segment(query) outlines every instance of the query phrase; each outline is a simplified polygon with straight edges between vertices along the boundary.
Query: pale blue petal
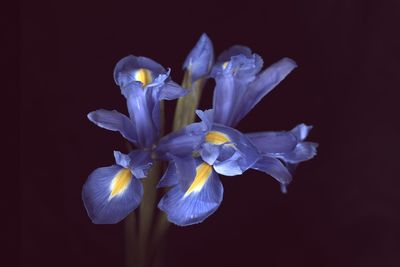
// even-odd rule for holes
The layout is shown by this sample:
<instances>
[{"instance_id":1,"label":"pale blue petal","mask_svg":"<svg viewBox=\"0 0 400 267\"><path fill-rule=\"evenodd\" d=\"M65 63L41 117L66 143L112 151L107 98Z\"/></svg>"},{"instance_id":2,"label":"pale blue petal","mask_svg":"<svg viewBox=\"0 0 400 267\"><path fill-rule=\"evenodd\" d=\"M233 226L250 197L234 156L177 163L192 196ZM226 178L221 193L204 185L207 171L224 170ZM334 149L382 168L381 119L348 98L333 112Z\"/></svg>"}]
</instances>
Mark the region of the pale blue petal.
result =
<instances>
[{"instance_id":1,"label":"pale blue petal","mask_svg":"<svg viewBox=\"0 0 400 267\"><path fill-rule=\"evenodd\" d=\"M211 144L207 143L203 143L200 152L201 157L207 164L212 165L214 164L217 159L220 155L220 151L222 148L222 146L218 145Z\"/></svg>"},{"instance_id":2,"label":"pale blue petal","mask_svg":"<svg viewBox=\"0 0 400 267\"><path fill-rule=\"evenodd\" d=\"M117 165L111 165L113 166L99 168L91 173L83 187L82 198L87 212L93 223L100 224L113 224L117 223L123 219L139 205L143 194L142 184L137 180L133 176L127 188L120 194L111 198L110 199L111 187L111 183L116 174L123 168Z\"/></svg>"},{"instance_id":3,"label":"pale blue petal","mask_svg":"<svg viewBox=\"0 0 400 267\"><path fill-rule=\"evenodd\" d=\"M175 162L171 161L170 161L168 165L167 169L161 178L157 186L157 188L164 187L168 187L176 185L179 183L179 177L177 173Z\"/></svg>"},{"instance_id":4,"label":"pale blue petal","mask_svg":"<svg viewBox=\"0 0 400 267\"><path fill-rule=\"evenodd\" d=\"M183 70L190 71L191 75L191 82L194 82L200 78L205 77L209 72L213 64L214 59L214 55L213 46L211 41L205 33L203 33L200 38L187 57L183 65Z\"/></svg>"},{"instance_id":5,"label":"pale blue petal","mask_svg":"<svg viewBox=\"0 0 400 267\"><path fill-rule=\"evenodd\" d=\"M293 151L297 144L298 140L294 134L290 132L280 131L278 132L258 132L245 134L259 151L262 153L284 153Z\"/></svg>"},{"instance_id":6,"label":"pale blue petal","mask_svg":"<svg viewBox=\"0 0 400 267\"><path fill-rule=\"evenodd\" d=\"M177 173L179 177L179 182L181 190L186 191L192 183L196 175L196 166L198 165L195 159L191 156L186 156L188 157L174 157L174 161L176 166Z\"/></svg>"},{"instance_id":7,"label":"pale blue petal","mask_svg":"<svg viewBox=\"0 0 400 267\"><path fill-rule=\"evenodd\" d=\"M120 132L123 137L128 140L136 144L137 140L137 136L136 134L134 121L131 120L126 116L120 113L115 110L111 110L100 109L95 111L91 112L87 115L88 119L98 126L104 128L108 130Z\"/></svg>"},{"instance_id":8,"label":"pale blue petal","mask_svg":"<svg viewBox=\"0 0 400 267\"><path fill-rule=\"evenodd\" d=\"M214 125L212 130L225 134L231 141L228 143L221 145L221 150L220 154L224 154L226 150L230 156L228 158L218 157L214 165L216 171L221 174L229 176L241 174L248 169L260 158L260 154L255 146L251 142L247 137L238 131L232 128L220 125ZM232 151L235 151L233 155L232 156Z\"/></svg>"},{"instance_id":9,"label":"pale blue petal","mask_svg":"<svg viewBox=\"0 0 400 267\"><path fill-rule=\"evenodd\" d=\"M205 125L206 127L204 128L208 129L211 129L212 125L213 125L214 113L213 109L210 109L202 111L200 110L196 110L196 114Z\"/></svg>"},{"instance_id":10,"label":"pale blue petal","mask_svg":"<svg viewBox=\"0 0 400 267\"><path fill-rule=\"evenodd\" d=\"M253 165L252 168L266 173L274 178L278 181L283 184L288 184L292 181L292 176L285 166L283 165L281 161L275 158L269 157L264 155L264 156Z\"/></svg>"},{"instance_id":11,"label":"pale blue petal","mask_svg":"<svg viewBox=\"0 0 400 267\"><path fill-rule=\"evenodd\" d=\"M232 176L241 175L245 170L242 169L239 163L242 158L242 155L237 150L231 157L223 161L214 163L213 167L216 172L223 175L228 176Z\"/></svg>"},{"instance_id":12,"label":"pale blue petal","mask_svg":"<svg viewBox=\"0 0 400 267\"><path fill-rule=\"evenodd\" d=\"M129 167L131 171L135 177L140 179L142 178L146 178L149 171L153 164L153 161L151 157L151 152L149 151L137 150L132 150L128 155L130 159L129 163Z\"/></svg>"},{"instance_id":13,"label":"pale blue petal","mask_svg":"<svg viewBox=\"0 0 400 267\"><path fill-rule=\"evenodd\" d=\"M301 141L305 140L309 133L313 127L313 126L308 125L304 124L299 124L291 130L292 135L293 134L297 137L299 141Z\"/></svg>"},{"instance_id":14,"label":"pale blue petal","mask_svg":"<svg viewBox=\"0 0 400 267\"><path fill-rule=\"evenodd\" d=\"M172 81L169 81L165 83L160 90L159 100L173 100L186 95L189 91L189 90L183 88L179 85L176 83Z\"/></svg>"},{"instance_id":15,"label":"pale blue petal","mask_svg":"<svg viewBox=\"0 0 400 267\"><path fill-rule=\"evenodd\" d=\"M180 226L185 226L200 223L216 211L223 199L223 187L216 173L212 172L210 177L199 192L189 194L188 196L185 196L185 191L182 190L180 186L176 186L166 193L159 203L158 206L161 210L167 213L168 220L173 223Z\"/></svg>"},{"instance_id":16,"label":"pale blue petal","mask_svg":"<svg viewBox=\"0 0 400 267\"><path fill-rule=\"evenodd\" d=\"M131 159L129 156L129 155L124 154L119 151L114 151L114 156L116 164L125 168L129 168L130 167Z\"/></svg>"},{"instance_id":17,"label":"pale blue petal","mask_svg":"<svg viewBox=\"0 0 400 267\"><path fill-rule=\"evenodd\" d=\"M298 144L297 145L294 150L288 153L276 154L272 154L272 156L279 158L286 162L294 164L299 162L306 161L311 159L316 155L317 151L318 144L313 142L302 142Z\"/></svg>"},{"instance_id":18,"label":"pale blue petal","mask_svg":"<svg viewBox=\"0 0 400 267\"><path fill-rule=\"evenodd\" d=\"M241 99L242 103L240 112L237 113L233 125L236 125L257 103L267 94L274 88L297 66L295 62L288 58L284 58L279 61L275 63L258 75L257 79L256 79L251 83Z\"/></svg>"},{"instance_id":19,"label":"pale blue petal","mask_svg":"<svg viewBox=\"0 0 400 267\"><path fill-rule=\"evenodd\" d=\"M162 159L169 159L168 154L178 156L182 156L191 155L199 146L203 140L205 132L202 123L193 123L175 132L169 134L161 138L155 150L157 153L157 158Z\"/></svg>"},{"instance_id":20,"label":"pale blue petal","mask_svg":"<svg viewBox=\"0 0 400 267\"><path fill-rule=\"evenodd\" d=\"M140 147L150 148L157 140L159 135L158 128L155 124L160 122L153 122L152 110L156 104L152 99L150 93L146 93L147 90L143 90L142 88L136 88L130 85L125 87L126 91L127 104L129 113L131 118L135 121L135 124L138 142Z\"/></svg>"}]
</instances>

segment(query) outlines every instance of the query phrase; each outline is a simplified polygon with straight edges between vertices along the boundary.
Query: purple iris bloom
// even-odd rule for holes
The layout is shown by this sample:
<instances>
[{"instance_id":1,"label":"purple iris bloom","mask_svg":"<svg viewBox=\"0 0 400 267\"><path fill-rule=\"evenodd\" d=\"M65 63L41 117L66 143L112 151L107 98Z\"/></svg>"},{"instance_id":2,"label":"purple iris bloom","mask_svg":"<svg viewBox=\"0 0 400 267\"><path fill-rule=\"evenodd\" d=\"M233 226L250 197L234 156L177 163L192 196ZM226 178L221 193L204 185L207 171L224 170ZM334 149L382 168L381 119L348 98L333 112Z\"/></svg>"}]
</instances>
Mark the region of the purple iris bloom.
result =
<instances>
[{"instance_id":1,"label":"purple iris bloom","mask_svg":"<svg viewBox=\"0 0 400 267\"><path fill-rule=\"evenodd\" d=\"M297 66L295 62L288 58L284 58L262 71L263 61L259 55L253 54L249 48L236 45L223 52L219 57L211 72L211 76L215 79L216 85L214 92L213 104L214 114L214 122L233 127L237 125L242 118L269 92L277 85Z\"/></svg>"},{"instance_id":2,"label":"purple iris bloom","mask_svg":"<svg viewBox=\"0 0 400 267\"><path fill-rule=\"evenodd\" d=\"M106 167L102 167L95 170L91 173L83 187L82 198L87 212L93 223L100 224L111 224L119 222L123 219L139 205L143 194L143 188L139 179L145 178L149 169L152 164L150 153L139 150L135 150L126 155L114 150L114 155L116 164Z\"/></svg>"},{"instance_id":3,"label":"purple iris bloom","mask_svg":"<svg viewBox=\"0 0 400 267\"><path fill-rule=\"evenodd\" d=\"M141 183L137 179L146 177L147 169L151 166L153 161L150 154L160 136L160 101L179 98L188 92L170 79L168 72L159 64L148 58L142 57L128 56L119 61L115 68L114 77L127 101L128 111L130 116L128 117L114 110L99 109L88 114L88 119L100 127L113 131L118 131L126 139L140 149L125 155L115 151L116 165L100 168L92 172L84 186L82 194L84 203L89 216L94 223L117 223L125 217L139 205L143 191Z\"/></svg>"},{"instance_id":4,"label":"purple iris bloom","mask_svg":"<svg viewBox=\"0 0 400 267\"><path fill-rule=\"evenodd\" d=\"M115 82L121 87L121 92L126 98L129 115L129 118L115 111L99 110L89 113L88 118L94 123L103 128L114 131L118 131L128 140L140 148L151 148L158 140L160 136L160 101L176 99L187 94L187 91L174 82L169 77L170 70L165 70L160 64L146 57L136 57L131 55L120 60L116 65L114 72L114 76Z\"/></svg>"},{"instance_id":5,"label":"purple iris bloom","mask_svg":"<svg viewBox=\"0 0 400 267\"><path fill-rule=\"evenodd\" d=\"M261 157L260 153L245 135L230 127L213 123L213 110L196 111L202 121L198 123L193 123L178 131L170 134L161 139L155 151L160 159L169 159L170 163L167 170L159 183L159 187L173 186L160 201L158 207L167 213L169 221L181 226L189 225L201 222L214 212L222 202L223 190L218 174L229 176L239 175L254 165Z\"/></svg>"}]
</instances>

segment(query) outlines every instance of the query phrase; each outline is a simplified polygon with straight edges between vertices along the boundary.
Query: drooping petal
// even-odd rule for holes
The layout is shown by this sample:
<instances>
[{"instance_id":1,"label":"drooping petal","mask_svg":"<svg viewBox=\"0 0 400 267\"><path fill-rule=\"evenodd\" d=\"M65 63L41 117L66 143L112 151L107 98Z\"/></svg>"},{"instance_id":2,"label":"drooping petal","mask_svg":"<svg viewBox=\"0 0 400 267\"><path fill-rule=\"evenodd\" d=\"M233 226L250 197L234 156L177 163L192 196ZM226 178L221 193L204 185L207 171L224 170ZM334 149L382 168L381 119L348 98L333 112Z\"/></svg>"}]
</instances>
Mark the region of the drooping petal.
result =
<instances>
[{"instance_id":1,"label":"drooping petal","mask_svg":"<svg viewBox=\"0 0 400 267\"><path fill-rule=\"evenodd\" d=\"M161 74L166 73L166 70L159 64L153 60L149 58L143 57L138 57L131 55L121 59L116 65L114 71L114 79L117 85L124 87L133 82L141 82L143 86L150 84L153 80Z\"/></svg>"},{"instance_id":2,"label":"drooping petal","mask_svg":"<svg viewBox=\"0 0 400 267\"><path fill-rule=\"evenodd\" d=\"M211 41L205 33L203 33L200 38L187 57L183 65L183 69L184 69L190 73L192 83L199 79L208 75L214 60L214 55L213 46Z\"/></svg>"},{"instance_id":3,"label":"drooping petal","mask_svg":"<svg viewBox=\"0 0 400 267\"><path fill-rule=\"evenodd\" d=\"M295 62L288 58L284 58L269 67L257 76L257 78L251 83L241 99L242 104L239 113L237 113L233 125L236 125L257 103L267 94L274 88L297 66Z\"/></svg>"},{"instance_id":4,"label":"drooping petal","mask_svg":"<svg viewBox=\"0 0 400 267\"><path fill-rule=\"evenodd\" d=\"M223 199L223 187L217 174L212 171L212 167L205 163L200 163L196 169L196 175L188 189L184 191L181 186L176 186L166 193L159 203L158 206L161 210L167 213L168 220L173 223L180 226L185 226L200 223L216 211Z\"/></svg>"},{"instance_id":5,"label":"drooping petal","mask_svg":"<svg viewBox=\"0 0 400 267\"><path fill-rule=\"evenodd\" d=\"M105 129L113 131L119 131L124 138L136 144L137 138L134 121L133 121L126 116L120 113L115 110L111 110L100 109L95 111L91 112L87 115L88 119L98 126Z\"/></svg>"},{"instance_id":6,"label":"drooping petal","mask_svg":"<svg viewBox=\"0 0 400 267\"><path fill-rule=\"evenodd\" d=\"M93 223L100 224L112 224L117 223L123 219L138 206L141 200L143 192L142 184L136 179L132 175L129 169L116 165L112 165L113 166L99 168L91 173L83 187L82 196L86 210Z\"/></svg>"},{"instance_id":7,"label":"drooping petal","mask_svg":"<svg viewBox=\"0 0 400 267\"><path fill-rule=\"evenodd\" d=\"M269 157L265 155L255 163L252 167L254 169L265 172L266 173L274 178L278 181L283 184L288 184L292 181L292 176L285 166L282 163L282 162L275 158Z\"/></svg>"},{"instance_id":8,"label":"drooping petal","mask_svg":"<svg viewBox=\"0 0 400 267\"><path fill-rule=\"evenodd\" d=\"M258 132L245 134L259 151L262 153L280 153L291 152L297 146L298 140L294 134L290 132L280 131L278 132Z\"/></svg>"}]
</instances>

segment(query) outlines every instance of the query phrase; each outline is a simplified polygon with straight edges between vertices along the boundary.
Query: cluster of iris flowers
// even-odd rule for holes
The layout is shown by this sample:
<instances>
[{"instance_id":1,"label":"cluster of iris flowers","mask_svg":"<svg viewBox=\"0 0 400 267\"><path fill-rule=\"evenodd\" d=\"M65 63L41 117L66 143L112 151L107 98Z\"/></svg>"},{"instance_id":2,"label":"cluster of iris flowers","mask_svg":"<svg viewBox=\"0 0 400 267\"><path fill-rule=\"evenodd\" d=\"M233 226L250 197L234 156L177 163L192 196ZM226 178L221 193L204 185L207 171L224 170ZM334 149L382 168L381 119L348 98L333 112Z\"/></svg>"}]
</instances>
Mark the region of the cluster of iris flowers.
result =
<instances>
[{"instance_id":1,"label":"cluster of iris flowers","mask_svg":"<svg viewBox=\"0 0 400 267\"><path fill-rule=\"evenodd\" d=\"M88 119L100 127L113 131L117 131L137 148L127 154L114 150L115 164L93 170L83 187L82 198L88 214L93 223L102 224L118 223L139 206L143 195L143 187L141 179L145 179L155 161L164 161L168 163L167 167L157 186L170 188L158 203L158 208L166 213L169 221L180 226L192 225L203 221L217 210L223 198L223 186L218 175L231 176L240 175L249 169L262 171L276 179L284 192L292 179L292 172L298 163L311 159L316 153L317 143L305 141L311 127L301 123L289 131L242 133L234 128L258 102L276 86L296 67L296 62L285 57L262 71L263 61L259 55L254 53L247 47L236 45L223 52L215 62L212 43L207 35L203 34L184 62L185 77L184 82L185 86L181 86L170 79L170 71L151 59L145 57L127 56L117 63L114 72L114 78L127 102L129 117L114 110L99 109L88 114ZM201 122L195 122L162 137L160 129L160 117L161 101L183 98L200 82L204 83L209 78L215 79L215 84L212 108L204 111L197 110L196 113Z\"/></svg>"}]
</instances>

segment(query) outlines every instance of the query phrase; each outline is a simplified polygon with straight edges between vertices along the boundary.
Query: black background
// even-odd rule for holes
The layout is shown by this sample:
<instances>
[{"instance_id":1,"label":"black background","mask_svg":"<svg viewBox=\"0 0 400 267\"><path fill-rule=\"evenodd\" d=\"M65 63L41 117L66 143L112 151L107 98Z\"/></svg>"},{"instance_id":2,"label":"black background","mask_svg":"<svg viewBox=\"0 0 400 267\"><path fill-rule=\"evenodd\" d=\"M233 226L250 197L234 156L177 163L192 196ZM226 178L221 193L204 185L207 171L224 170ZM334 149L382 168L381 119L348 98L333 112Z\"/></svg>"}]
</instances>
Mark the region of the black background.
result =
<instances>
[{"instance_id":1,"label":"black background","mask_svg":"<svg viewBox=\"0 0 400 267\"><path fill-rule=\"evenodd\" d=\"M245 44L263 57L266 66L285 56L293 58L300 65L242 121L238 128L244 132L268 130L288 130L300 122L315 125L309 139L320 143L318 157L300 166L287 195L280 194L278 183L268 176L251 170L242 176L222 178L225 190L224 200L218 211L202 224L184 228L172 227L168 237L166 266L400 266L400 187L398 153L399 124L398 109L400 35L397 17L400 13L398 1L267 1L222 2L186 1L179 2L121 1L22 1L20 5L19 63L20 113L20 239L19 254L21 266L124 266L123 225L92 225L81 202L81 188L88 174L95 168L113 164L112 150L125 150L125 142L119 135L96 127L87 120L86 114L98 108L117 109L126 113L124 100L112 78L113 67L120 58L130 54L148 56L171 68L173 80L180 82L182 76L181 64L201 33L206 32L212 38L217 55L232 44ZM201 108L211 107L212 86L205 93Z\"/></svg>"}]
</instances>

